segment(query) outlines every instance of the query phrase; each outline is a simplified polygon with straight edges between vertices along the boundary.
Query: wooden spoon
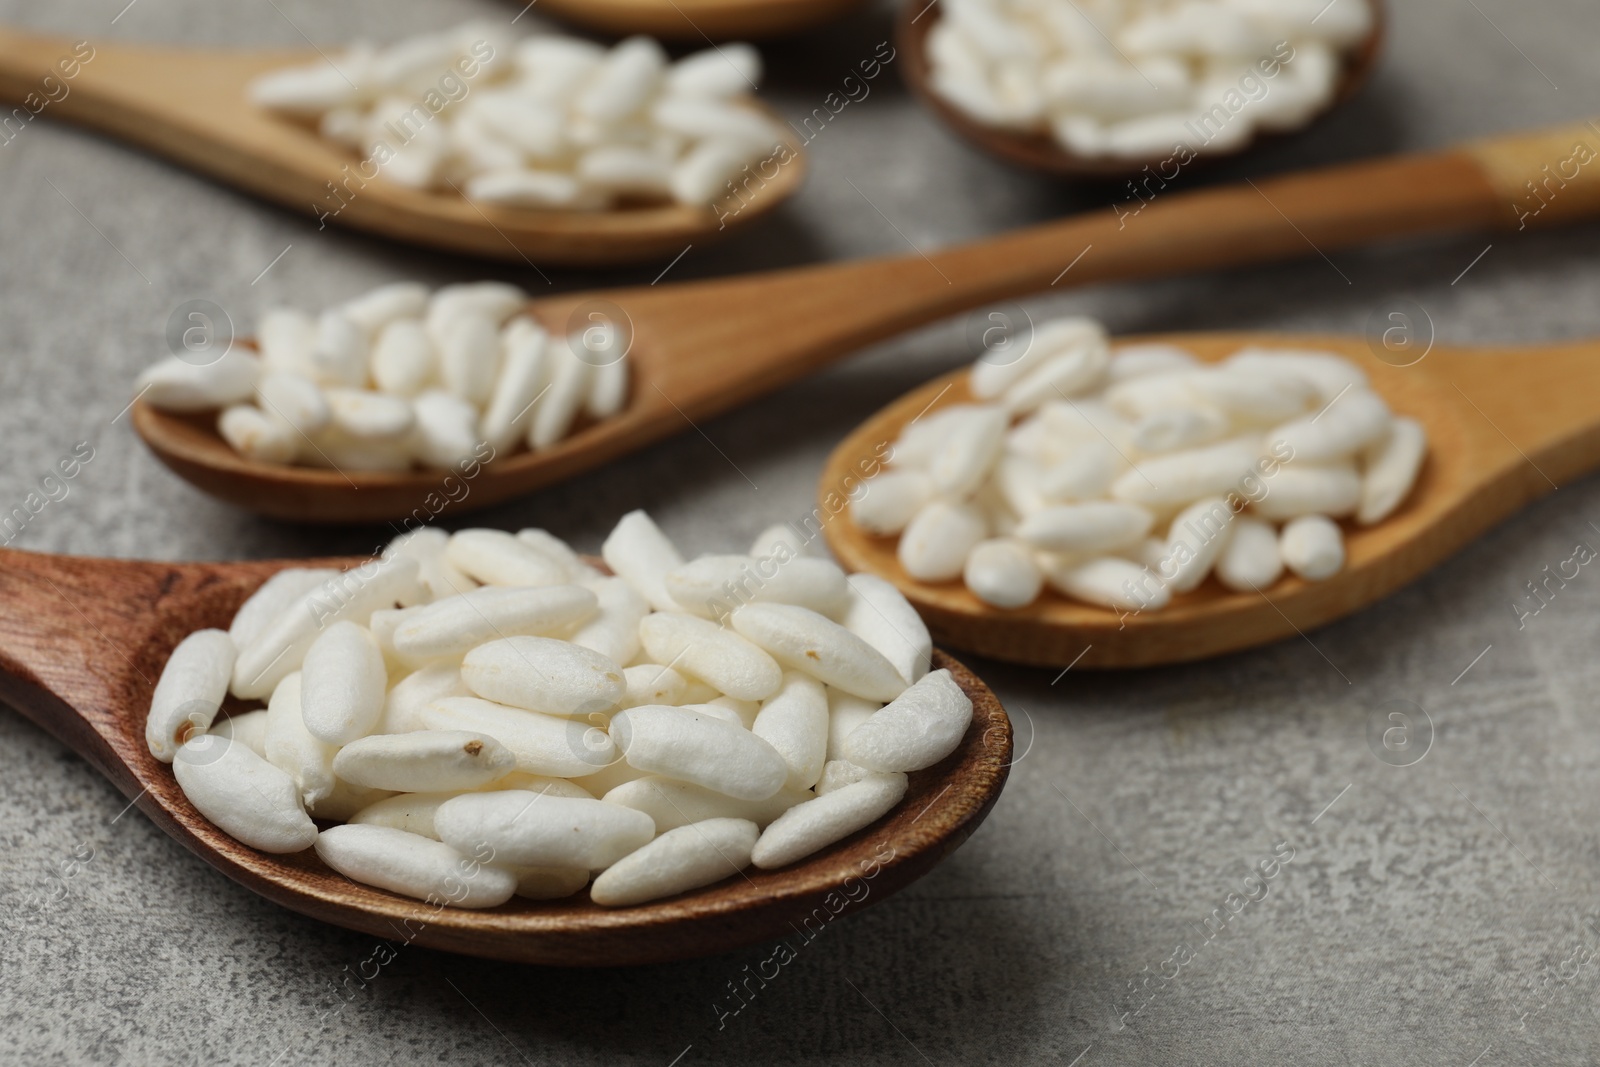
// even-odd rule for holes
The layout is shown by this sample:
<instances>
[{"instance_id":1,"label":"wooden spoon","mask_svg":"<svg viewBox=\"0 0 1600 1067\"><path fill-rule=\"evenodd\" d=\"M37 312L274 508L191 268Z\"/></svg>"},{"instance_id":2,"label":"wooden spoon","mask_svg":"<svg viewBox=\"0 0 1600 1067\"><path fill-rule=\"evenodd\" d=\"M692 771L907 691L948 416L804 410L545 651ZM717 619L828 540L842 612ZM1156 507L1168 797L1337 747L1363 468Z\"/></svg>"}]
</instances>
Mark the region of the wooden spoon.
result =
<instances>
[{"instance_id":1,"label":"wooden spoon","mask_svg":"<svg viewBox=\"0 0 1600 1067\"><path fill-rule=\"evenodd\" d=\"M895 539L870 537L843 514L824 527L830 547L848 569L869 571L890 580L915 604L938 642L1007 661L1037 665L1124 668L1190 661L1256 646L1301 633L1356 611L1400 588L1533 499L1600 465L1600 340L1527 348L1498 347L1463 349L1435 346L1414 365L1394 366L1363 338L1210 332L1130 339L1177 343L1206 360L1218 360L1246 345L1327 350L1361 365L1394 412L1418 418L1428 429L1428 456L1418 481L1398 512L1372 527L1345 523L1347 562L1340 574L1318 583L1287 576L1259 593L1230 593L1212 580L1160 611L1125 615L1047 593L1027 608L1006 612L980 602L959 583L932 585L912 580L897 563ZM823 496L837 491L882 442L891 441L922 410L970 400L966 370L935 380L894 402L856 430L831 455L821 482Z\"/></svg>"},{"instance_id":2,"label":"wooden spoon","mask_svg":"<svg viewBox=\"0 0 1600 1067\"><path fill-rule=\"evenodd\" d=\"M95 43L92 59L81 64L76 77L66 81L54 65L73 51L67 38L36 37L0 27L0 101L112 135L312 217L436 249L531 264L615 264L675 256L688 244L704 244L765 215L798 189L806 168L797 139L788 139L789 159L723 202L706 209L679 205L631 207L602 212L545 211L481 204L456 193L418 190L378 178L362 183L356 156L308 127L250 104L245 95L248 83L265 72L320 61L319 52L198 50ZM69 91L59 102L45 103L40 83L48 75ZM331 186L354 190L337 197Z\"/></svg>"},{"instance_id":3,"label":"wooden spoon","mask_svg":"<svg viewBox=\"0 0 1600 1067\"><path fill-rule=\"evenodd\" d=\"M682 896L627 909L602 909L584 893L566 900L534 903L518 899L491 910L442 909L352 882L323 865L313 852L272 856L242 845L209 823L185 799L169 767L151 758L144 741L144 723L154 683L175 644L194 629L226 625L241 602L273 572L305 561L179 564L63 557L0 549L0 668L0 697L86 759L165 831L245 888L305 915L379 937L477 956L559 966L631 965L708 955L789 934L815 912L825 922L844 907L880 900L918 878L964 841L989 813L1007 777L1012 747L1010 724L994 694L962 665L937 651L934 666L948 668L974 703L974 720L959 750L936 766L912 775L908 795L888 816L850 838L787 869L758 871ZM340 558L310 565L349 567L360 561Z\"/></svg>"},{"instance_id":4,"label":"wooden spoon","mask_svg":"<svg viewBox=\"0 0 1600 1067\"><path fill-rule=\"evenodd\" d=\"M1173 165L1170 151L1145 159L1077 155L1047 134L1002 129L977 121L932 89L926 39L942 14L936 1L924 7L925 0L912 0L900 7L896 24L896 44L906 82L929 109L962 137L982 150L1020 166L1073 178L1115 179L1139 175L1147 169L1171 179L1165 169ZM1367 37L1345 53L1335 94L1324 109L1301 127L1279 133L1259 133L1234 149L1202 153L1182 167L1186 171L1298 134L1355 95L1370 76L1382 47L1387 26L1383 0L1366 0L1373 7L1373 25Z\"/></svg>"},{"instance_id":5,"label":"wooden spoon","mask_svg":"<svg viewBox=\"0 0 1600 1067\"><path fill-rule=\"evenodd\" d=\"M666 40L692 42L769 39L790 35L838 19L860 4L862 0L541 0L540 12L612 35L644 34Z\"/></svg>"},{"instance_id":6,"label":"wooden spoon","mask_svg":"<svg viewBox=\"0 0 1600 1067\"><path fill-rule=\"evenodd\" d=\"M1569 159L1575 142L1600 145L1594 128L1576 126L1475 142L1438 153L1381 159L1198 192L1161 194L1139 212L1098 211L939 252L834 264L708 281L559 295L534 301L531 311L563 334L593 308L631 326L633 378L628 406L614 418L581 430L549 450L501 457L471 479L468 494L445 493L444 473L367 474L253 463L240 457L215 434L211 419L185 419L134 404L133 425L164 463L203 490L247 510L295 521L369 521L435 514L448 500L452 515L495 503L575 475L766 393L870 343L962 310L1050 287L1140 278L1328 252L1379 238L1427 232L1558 223L1600 215L1600 166L1582 169L1542 207L1522 186L1543 167Z\"/></svg>"}]
</instances>

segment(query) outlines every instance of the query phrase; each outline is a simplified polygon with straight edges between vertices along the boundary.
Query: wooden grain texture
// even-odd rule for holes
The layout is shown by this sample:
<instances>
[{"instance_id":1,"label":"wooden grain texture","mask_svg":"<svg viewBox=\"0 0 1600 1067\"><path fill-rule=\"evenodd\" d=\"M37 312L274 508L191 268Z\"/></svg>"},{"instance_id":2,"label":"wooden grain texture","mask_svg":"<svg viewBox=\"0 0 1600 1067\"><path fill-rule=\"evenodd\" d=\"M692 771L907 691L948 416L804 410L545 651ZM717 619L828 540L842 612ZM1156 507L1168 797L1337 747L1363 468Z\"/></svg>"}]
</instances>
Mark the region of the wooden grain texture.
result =
<instances>
[{"instance_id":1,"label":"wooden grain texture","mask_svg":"<svg viewBox=\"0 0 1600 1067\"><path fill-rule=\"evenodd\" d=\"M906 798L881 821L806 860L777 871L755 871L705 889L633 908L603 909L589 902L586 892L560 902L514 901L491 910L442 909L351 882L323 865L312 851L286 856L263 854L240 844L210 824L185 799L168 766L151 758L143 740L143 726L154 683L176 642L197 628L227 625L238 605L274 571L308 561L175 564L50 556L5 549L0 558L0 697L83 756L162 829L230 878L268 899L313 918L381 937L463 954L557 966L629 965L703 956L790 934L815 914L817 923L881 900L920 876L965 840L989 813L1008 775L1012 749L1011 726L995 695L960 663L936 652L935 667L948 667L974 703L974 720L961 747L941 764L913 774ZM312 565L352 566L358 559L310 561Z\"/></svg>"},{"instance_id":2,"label":"wooden grain texture","mask_svg":"<svg viewBox=\"0 0 1600 1067\"><path fill-rule=\"evenodd\" d=\"M1395 412L1418 418L1429 432L1428 458L1411 495L1390 518L1372 527L1345 524L1347 567L1325 582L1307 582L1289 575L1259 595L1228 592L1212 578L1194 592L1175 596L1166 610L1124 616L1047 592L1029 607L1007 612L984 604L958 583L930 584L912 580L898 564L895 538L870 537L842 514L824 528L829 545L846 568L878 574L896 585L918 608L938 643L1015 663L1084 668L1126 668L1190 661L1245 649L1302 633L1363 608L1448 560L1462 546L1527 503L1600 464L1600 342L1591 341L1534 348L1433 349L1417 364L1398 368L1376 358L1363 338L1219 333L1128 338L1180 344L1207 360L1219 359L1246 345L1319 349L1339 353L1360 365ZM857 429L831 454L819 486L819 497L851 490L846 480L923 410L971 400L965 370L929 383L898 400Z\"/></svg>"},{"instance_id":3,"label":"wooden grain texture","mask_svg":"<svg viewBox=\"0 0 1600 1067\"><path fill-rule=\"evenodd\" d=\"M452 514L487 506L568 478L726 411L886 337L994 301L1053 288L1153 277L1314 255L1390 237L1516 225L1516 220L1473 156L1453 150L1360 162L1192 192L1161 194L1131 218L1106 209L927 254L878 258L712 280L564 294L533 301L530 311L554 330L567 332L576 312L600 302L633 329L631 390L626 407L610 420L584 428L547 451L500 456L472 478ZM355 522L430 515L444 498L445 473L435 471L377 474L258 464L238 456L216 436L209 421L166 416L141 403L133 405L133 425L165 464L204 490L241 508L296 522ZM1600 203L1574 200L1587 206L1572 216L1600 214ZM1498 142L1476 144L1479 154Z\"/></svg>"},{"instance_id":4,"label":"wooden grain texture","mask_svg":"<svg viewBox=\"0 0 1600 1067\"><path fill-rule=\"evenodd\" d=\"M1138 176L1148 170L1163 172L1163 163L1171 163L1172 150L1143 159L1080 156L1067 149L1047 133L1007 130L977 121L933 90L926 40L942 14L939 4L913 1L900 6L894 30L904 78L920 101L961 137L982 150L1018 166L1071 178L1108 180ZM1368 80L1381 53L1386 36L1387 14L1383 0L1368 0L1375 16L1369 36L1343 56L1338 84L1328 105L1294 131L1258 133L1236 148L1200 154L1184 167L1186 173L1216 161L1239 156L1257 147L1299 135L1356 94Z\"/></svg>"},{"instance_id":5,"label":"wooden grain texture","mask_svg":"<svg viewBox=\"0 0 1600 1067\"><path fill-rule=\"evenodd\" d=\"M712 41L765 40L790 35L838 19L860 5L861 0L542 0L540 12L615 36L645 34L666 40L701 46Z\"/></svg>"},{"instance_id":6,"label":"wooden grain texture","mask_svg":"<svg viewBox=\"0 0 1600 1067\"><path fill-rule=\"evenodd\" d=\"M1518 230L1528 226L1552 226L1593 217L1600 209L1600 124L1590 121L1561 127L1468 142L1462 151L1475 161L1504 204L1509 227L1514 220Z\"/></svg>"},{"instance_id":7,"label":"wooden grain texture","mask_svg":"<svg viewBox=\"0 0 1600 1067\"><path fill-rule=\"evenodd\" d=\"M690 244L706 244L763 216L798 189L806 169L802 147L792 134L785 143L794 157L763 180L709 208L674 205L632 207L602 212L544 211L474 203L453 191L418 191L378 177L362 183L355 155L303 125L249 104L244 93L251 79L272 70L322 61L316 51L224 51L94 43L95 54L69 83L67 96L40 109L39 117L73 122L123 140L314 219L338 207L325 221L432 248L535 266L554 264L597 265L668 259ZM36 37L0 27L0 103L22 105L73 46L67 38ZM329 190L356 174L343 201Z\"/></svg>"}]
</instances>

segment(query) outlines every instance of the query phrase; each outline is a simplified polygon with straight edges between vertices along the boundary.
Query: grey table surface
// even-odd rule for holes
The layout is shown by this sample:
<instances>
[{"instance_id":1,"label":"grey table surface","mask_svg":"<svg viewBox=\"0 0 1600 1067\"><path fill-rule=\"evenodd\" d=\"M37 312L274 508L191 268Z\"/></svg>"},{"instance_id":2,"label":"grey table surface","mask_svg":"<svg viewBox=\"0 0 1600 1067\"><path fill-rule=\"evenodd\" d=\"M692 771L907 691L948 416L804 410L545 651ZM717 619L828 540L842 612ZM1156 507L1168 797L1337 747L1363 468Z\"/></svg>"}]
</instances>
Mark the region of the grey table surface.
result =
<instances>
[{"instance_id":1,"label":"grey table surface","mask_svg":"<svg viewBox=\"0 0 1600 1067\"><path fill-rule=\"evenodd\" d=\"M1593 713L1600 581L1586 571L1522 629L1512 606L1539 569L1600 541L1600 483L1568 483L1383 604L1299 639L1201 664L1128 673L1067 674L975 661L1014 715L1020 745L1008 788L982 830L923 882L831 926L744 1002L728 990L771 954L766 946L676 965L558 973L406 948L339 1013L325 1016L331 984L371 955L375 941L280 910L231 883L152 826L85 763L11 710L0 710L0 1058L16 1063L1058 1063L1557 1064L1600 1060L1596 973L1600 727ZM1 502L7 510L81 440L95 459L14 543L31 550L165 559L274 557L369 549L383 530L303 528L258 520L202 497L158 466L119 417L136 371L162 353L166 316L184 299L214 299L244 326L274 301L316 307L393 278L441 283L496 274L543 288L533 273L436 255L316 225L98 137L40 120L0 150ZM1443 342L1530 341L1600 334L1598 229L1423 241L1202 277L1061 293L1029 309L1096 313L1119 332L1217 328L1361 332L1370 315L1403 295L1426 307ZM805 514L825 452L852 424L913 385L970 357L959 318L889 344L572 484L446 524L544 525L591 551L620 513L642 505L692 550L736 549L765 524ZM1388 51L1368 91L1313 134L1203 176L1209 182L1584 117L1600 110L1599 11L1587 0L1397 0ZM890 73L815 140L811 181L774 219L719 246L691 249L668 280L944 245L1111 201L1115 190L1071 190L976 155L924 114ZM277 0L211 4L196 0L0 0L2 21L98 40L282 46L435 29L474 16L509 19L518 7L489 0ZM806 114L889 34L889 9L875 7L830 28L770 48L769 96L790 116ZM1398 768L1375 759L1367 729L1395 700L1415 703L1433 744L1421 762ZM1273 851L1293 858L1216 934L1201 925ZM549 271L559 288L650 279L657 265L610 272Z\"/></svg>"}]
</instances>

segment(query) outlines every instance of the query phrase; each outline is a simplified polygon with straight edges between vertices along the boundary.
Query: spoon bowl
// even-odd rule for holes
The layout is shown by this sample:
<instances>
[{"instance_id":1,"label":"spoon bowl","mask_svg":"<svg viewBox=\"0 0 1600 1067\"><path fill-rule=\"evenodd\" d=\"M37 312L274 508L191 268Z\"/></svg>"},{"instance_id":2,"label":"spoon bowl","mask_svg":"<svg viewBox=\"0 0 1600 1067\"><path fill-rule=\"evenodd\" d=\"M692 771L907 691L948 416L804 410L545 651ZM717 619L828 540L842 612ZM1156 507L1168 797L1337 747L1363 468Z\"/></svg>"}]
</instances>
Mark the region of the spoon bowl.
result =
<instances>
[{"instance_id":1,"label":"spoon bowl","mask_svg":"<svg viewBox=\"0 0 1600 1067\"><path fill-rule=\"evenodd\" d=\"M464 480L439 471L378 474L256 464L234 453L215 433L212 420L172 417L135 403L133 425L162 461L200 488L244 509L296 522L347 522L426 518L448 505L453 515L493 504L569 477L720 414L882 339L955 313L1031 292L1273 261L1413 234L1558 223L1600 216L1600 169L1579 170L1557 198L1536 210L1520 208L1525 176L1594 136L1585 124L1496 138L1433 153L1374 160L1184 193L1164 193L1129 218L1101 210L944 250L699 281L563 294L534 300L528 312L563 336L599 312L631 339L629 401L619 415L583 428L547 450L498 457Z\"/></svg>"},{"instance_id":2,"label":"spoon bowl","mask_svg":"<svg viewBox=\"0 0 1600 1067\"><path fill-rule=\"evenodd\" d=\"M863 0L543 0L541 11L546 14L611 35L645 34L665 40L702 44L707 41L762 40L791 35L836 20L860 5Z\"/></svg>"},{"instance_id":3,"label":"spoon bowl","mask_svg":"<svg viewBox=\"0 0 1600 1067\"><path fill-rule=\"evenodd\" d=\"M319 52L198 50L97 43L64 97L39 112L112 135L319 221L319 229L331 222L430 248L541 267L549 264L602 265L666 259L681 253L688 244L704 245L769 213L799 188L807 166L798 140L791 135L785 141L790 156L774 173L707 208L677 205L627 207L601 212L533 210L477 203L454 191L418 190L379 177L362 182L357 156L307 126L250 104L245 89L260 74L319 61ZM61 79L51 66L73 49L65 38L36 37L0 27L0 101L22 107L47 75Z\"/></svg>"},{"instance_id":4,"label":"spoon bowl","mask_svg":"<svg viewBox=\"0 0 1600 1067\"><path fill-rule=\"evenodd\" d=\"M1114 180L1140 175L1148 168L1168 179L1162 165L1171 163L1170 152L1149 158L1083 156L1073 152L1046 133L1009 130L982 123L958 109L932 88L926 39L942 14L937 2L925 6L918 0L900 6L896 20L896 47L901 56L905 80L922 102L947 126L976 147L1017 166L1075 179ZM1198 154L1183 167L1189 170L1238 156L1264 145L1297 136L1354 96L1370 78L1386 37L1386 15L1383 0L1366 0L1373 10L1373 25L1366 38L1345 53L1333 98L1314 117L1291 131L1257 133L1236 148Z\"/></svg>"},{"instance_id":5,"label":"spoon bowl","mask_svg":"<svg viewBox=\"0 0 1600 1067\"><path fill-rule=\"evenodd\" d=\"M1016 610L997 609L975 598L960 582L929 584L910 579L896 559L896 538L871 537L842 513L823 528L830 547L846 568L883 576L912 601L939 643L1006 661L1051 667L1129 668L1193 661L1293 637L1363 608L1412 581L1525 504L1600 464L1600 340L1524 349L1432 347L1418 362L1400 367L1377 357L1365 338L1221 333L1160 335L1127 340L1175 343L1211 362L1247 346L1324 350L1361 365L1393 411L1422 421L1429 437L1427 460L1408 498L1392 516L1370 527L1345 523L1346 567L1328 580L1310 583L1290 575L1258 593L1230 593L1211 579L1193 592L1174 596L1169 607L1149 613L1121 613L1068 599L1047 590L1032 605ZM964 370L915 389L864 423L831 454L820 484L821 496L849 491L852 478L921 412L972 400Z\"/></svg>"},{"instance_id":6,"label":"spoon bowl","mask_svg":"<svg viewBox=\"0 0 1600 1067\"><path fill-rule=\"evenodd\" d=\"M583 892L565 900L536 903L519 899L489 910L438 907L352 882L325 866L312 850L290 855L263 854L236 841L198 814L179 788L170 767L155 760L144 745L144 722L154 683L175 644L194 629L226 625L242 601L274 571L306 561L177 564L65 557L0 549L0 597L9 607L0 619L0 697L88 760L162 829L233 880L276 903L319 920L380 937L463 954L555 966L619 966L705 956L786 935L815 913L825 920L888 896L922 875L969 837L990 811L1008 775L1012 747L1010 723L993 693L960 663L936 651L934 667L947 667L974 704L974 720L958 751L936 766L913 774L906 798L884 818L832 847L781 870L758 870L692 893L631 908L601 909ZM310 564L349 567L361 561L337 558Z\"/></svg>"}]
</instances>

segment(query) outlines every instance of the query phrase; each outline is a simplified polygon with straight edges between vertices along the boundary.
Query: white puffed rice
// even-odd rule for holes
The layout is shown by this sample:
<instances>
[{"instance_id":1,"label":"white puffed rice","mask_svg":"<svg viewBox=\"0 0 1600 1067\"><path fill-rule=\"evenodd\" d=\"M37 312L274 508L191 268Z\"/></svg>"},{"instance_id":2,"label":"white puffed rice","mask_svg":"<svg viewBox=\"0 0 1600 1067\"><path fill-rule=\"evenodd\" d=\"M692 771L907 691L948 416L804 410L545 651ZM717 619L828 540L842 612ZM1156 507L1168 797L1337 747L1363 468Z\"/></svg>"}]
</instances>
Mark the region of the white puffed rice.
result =
<instances>
[{"instance_id":1,"label":"white puffed rice","mask_svg":"<svg viewBox=\"0 0 1600 1067\"><path fill-rule=\"evenodd\" d=\"M1286 570L1308 581L1324 580L1341 570L1345 557L1339 518L1370 525L1391 515L1410 493L1426 457L1426 433L1420 421L1392 415L1359 366L1331 352L1246 348L1210 366L1174 345L1128 345L1113 350L1102 326L1082 318L1043 323L1020 356L987 355L975 364L967 382L975 399L924 412L901 432L888 468L867 481L850 506L855 524L873 537L897 537L899 565L912 580L934 583L961 579L974 595L992 607L1013 611L1033 603L1047 587L1066 597L1124 612L1154 611L1202 585L1213 572L1227 589L1248 593L1272 585ZM961 442L967 462L957 478L939 476L951 443ZM988 446L999 418L1000 448ZM1051 383L1043 397L1029 383ZM870 613L855 616L873 628Z\"/></svg>"},{"instance_id":2,"label":"white puffed rice","mask_svg":"<svg viewBox=\"0 0 1600 1067\"><path fill-rule=\"evenodd\" d=\"M432 294L412 283L387 284L326 311L317 319L290 308L269 309L258 322L257 359L240 345L202 366L171 355L148 368L137 381L140 399L155 408L180 414L218 409L217 433L238 453L263 464L308 465L345 470L404 471L414 466L471 471L474 465L524 448L539 451L554 447L585 423L616 416L627 404L630 373L627 351L591 350L579 342L552 335L521 311L529 299L519 288L494 281L447 286Z\"/></svg>"},{"instance_id":3,"label":"white puffed rice","mask_svg":"<svg viewBox=\"0 0 1600 1067\"><path fill-rule=\"evenodd\" d=\"M1072 0L941 0L942 16L928 33L926 45L932 91L968 117L986 126L1048 136L1077 157L1141 161L1165 158L1161 168L1184 165L1196 155L1238 149L1258 131L1283 132L1303 126L1333 103L1344 57L1368 36L1375 18L1368 0L1109 0L1082 6ZM1164 171L1146 182L1174 177Z\"/></svg>"},{"instance_id":4,"label":"white puffed rice","mask_svg":"<svg viewBox=\"0 0 1600 1067\"><path fill-rule=\"evenodd\" d=\"M415 188L462 193L471 201L535 210L596 211L630 203L671 201L707 207L733 192L735 180L760 163L790 159L785 131L754 104L750 94L761 74L760 57L748 44L724 44L673 62L653 39L633 36L608 49L583 40L553 35L516 39L498 25L473 23L379 48L363 43L306 67L274 71L253 80L248 91L251 102L298 120L317 122L322 135L358 155L340 189L329 189L342 202L376 176ZM406 306L404 293L388 303L375 302L364 326L374 333L376 320Z\"/></svg>"},{"instance_id":5,"label":"white puffed rice","mask_svg":"<svg viewBox=\"0 0 1600 1067\"><path fill-rule=\"evenodd\" d=\"M512 896L553 900L578 892L595 876L591 899L607 907L628 906L710 885L752 865L773 868L797 861L879 819L905 795L906 775L951 757L967 732L973 705L947 670L930 671L931 644L916 612L890 584L799 554L794 531L768 530L757 540L762 556L710 555L688 562L643 511L625 515L605 545L619 577L606 577L546 531L412 531L393 542L378 561L346 572L289 569L265 583L240 609L230 630L199 630L175 648L153 697L146 741L200 811L237 840L270 852L315 849L325 863L352 879L389 891L462 907L493 907ZM364 323L391 324L419 307L406 290L375 293L360 306ZM267 700L267 708L213 720L230 691L234 698Z\"/></svg>"}]
</instances>

